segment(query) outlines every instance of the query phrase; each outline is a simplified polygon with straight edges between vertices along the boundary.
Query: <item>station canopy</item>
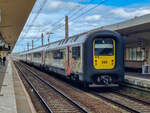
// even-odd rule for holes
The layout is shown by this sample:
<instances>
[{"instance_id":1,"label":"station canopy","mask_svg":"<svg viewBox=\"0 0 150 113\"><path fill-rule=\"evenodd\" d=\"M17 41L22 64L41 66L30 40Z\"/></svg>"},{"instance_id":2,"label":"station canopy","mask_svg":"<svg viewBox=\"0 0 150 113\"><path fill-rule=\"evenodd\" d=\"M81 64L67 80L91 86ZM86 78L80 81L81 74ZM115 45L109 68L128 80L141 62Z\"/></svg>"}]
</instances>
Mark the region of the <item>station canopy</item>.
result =
<instances>
[{"instance_id":1,"label":"station canopy","mask_svg":"<svg viewBox=\"0 0 150 113\"><path fill-rule=\"evenodd\" d=\"M35 2L35 0L0 0L0 50L2 50L4 48L10 48L10 50L12 50L22 30L30 13Z\"/></svg>"},{"instance_id":2,"label":"station canopy","mask_svg":"<svg viewBox=\"0 0 150 113\"><path fill-rule=\"evenodd\" d=\"M92 32L100 30L111 30L119 32L121 35L125 37L126 44L130 45L128 44L134 45L132 44L138 42L139 39L144 41L148 43L150 43L150 14L146 14L148 15L138 16L140 17L135 17L131 19L118 23L110 25L100 27L96 29L92 30Z\"/></svg>"}]
</instances>

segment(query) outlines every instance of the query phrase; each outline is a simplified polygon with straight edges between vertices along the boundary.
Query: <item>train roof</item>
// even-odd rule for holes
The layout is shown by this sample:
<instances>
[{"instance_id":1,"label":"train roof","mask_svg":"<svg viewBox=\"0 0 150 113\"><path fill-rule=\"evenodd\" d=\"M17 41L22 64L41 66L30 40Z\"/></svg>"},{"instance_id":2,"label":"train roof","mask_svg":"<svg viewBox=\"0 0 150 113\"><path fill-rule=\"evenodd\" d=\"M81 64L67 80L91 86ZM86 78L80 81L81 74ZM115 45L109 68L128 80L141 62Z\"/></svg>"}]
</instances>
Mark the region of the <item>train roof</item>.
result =
<instances>
[{"instance_id":1,"label":"train roof","mask_svg":"<svg viewBox=\"0 0 150 113\"><path fill-rule=\"evenodd\" d=\"M50 43L46 45L31 49L32 50L25 51L20 53L20 55L28 54L41 51L45 49L52 49L64 47L68 45L72 45L79 44L83 43L86 39L88 35L87 33L83 33L85 34L80 35L82 34L78 35L72 36L67 39L63 39Z\"/></svg>"},{"instance_id":2,"label":"train roof","mask_svg":"<svg viewBox=\"0 0 150 113\"><path fill-rule=\"evenodd\" d=\"M72 37L67 38L69 39L64 39L51 43L47 46L47 49L52 49L64 47L70 45L74 45L83 43L87 38L88 36L88 34L83 34L81 35L76 35Z\"/></svg>"},{"instance_id":3,"label":"train roof","mask_svg":"<svg viewBox=\"0 0 150 113\"><path fill-rule=\"evenodd\" d=\"M45 49L46 47L47 46L44 46L36 48L26 51L25 51L19 54L21 55L33 53L41 51Z\"/></svg>"},{"instance_id":4,"label":"train roof","mask_svg":"<svg viewBox=\"0 0 150 113\"><path fill-rule=\"evenodd\" d=\"M34 48L30 50L22 52L19 54L22 55L32 53L41 51L45 49L54 49L61 48L65 47L69 45L74 45L84 43L87 38L88 38L89 34L93 33L94 32L89 33L91 32L85 32L87 33L83 33L76 35L72 36L67 39L62 39L48 44L41 47L42 46L35 48ZM110 30L101 30L107 32L109 31L111 34ZM95 33L99 32L100 31L96 31ZM116 34L116 32L114 32L112 33Z\"/></svg>"}]
</instances>

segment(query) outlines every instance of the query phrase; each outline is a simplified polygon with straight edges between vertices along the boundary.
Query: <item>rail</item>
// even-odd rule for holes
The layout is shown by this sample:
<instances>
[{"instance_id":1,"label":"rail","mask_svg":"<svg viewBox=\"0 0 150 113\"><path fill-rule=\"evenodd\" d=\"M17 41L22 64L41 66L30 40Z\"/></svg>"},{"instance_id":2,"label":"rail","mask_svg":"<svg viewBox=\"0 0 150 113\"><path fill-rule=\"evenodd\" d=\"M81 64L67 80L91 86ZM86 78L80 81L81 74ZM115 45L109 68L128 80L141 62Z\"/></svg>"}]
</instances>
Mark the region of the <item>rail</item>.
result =
<instances>
[{"instance_id":1,"label":"rail","mask_svg":"<svg viewBox=\"0 0 150 113\"><path fill-rule=\"evenodd\" d=\"M70 102L84 113L89 113L85 108L73 100L61 91L52 85L51 84L40 77L39 78L38 74L33 71L29 69L30 68L25 65L20 64L23 66L34 75L36 75L34 77L38 78L38 79L47 85L61 95L65 98Z\"/></svg>"}]
</instances>

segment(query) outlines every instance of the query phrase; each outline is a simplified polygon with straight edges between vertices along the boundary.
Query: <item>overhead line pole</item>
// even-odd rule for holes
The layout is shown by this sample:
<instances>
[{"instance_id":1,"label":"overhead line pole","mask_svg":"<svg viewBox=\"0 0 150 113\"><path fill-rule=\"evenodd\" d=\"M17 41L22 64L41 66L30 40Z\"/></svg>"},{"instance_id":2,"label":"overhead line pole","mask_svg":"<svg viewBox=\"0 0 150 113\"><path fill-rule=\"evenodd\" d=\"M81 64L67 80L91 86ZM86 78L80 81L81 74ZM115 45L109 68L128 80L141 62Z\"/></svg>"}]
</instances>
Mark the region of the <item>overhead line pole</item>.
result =
<instances>
[{"instance_id":1,"label":"overhead line pole","mask_svg":"<svg viewBox=\"0 0 150 113\"><path fill-rule=\"evenodd\" d=\"M41 46L45 45L44 44L44 34L42 32L41 39Z\"/></svg>"},{"instance_id":2,"label":"overhead line pole","mask_svg":"<svg viewBox=\"0 0 150 113\"><path fill-rule=\"evenodd\" d=\"M32 50L34 47L34 41L32 39Z\"/></svg>"},{"instance_id":3,"label":"overhead line pole","mask_svg":"<svg viewBox=\"0 0 150 113\"><path fill-rule=\"evenodd\" d=\"M27 51L29 51L29 43L27 43Z\"/></svg>"},{"instance_id":4,"label":"overhead line pole","mask_svg":"<svg viewBox=\"0 0 150 113\"><path fill-rule=\"evenodd\" d=\"M50 41L50 34L48 37L48 45Z\"/></svg>"},{"instance_id":5,"label":"overhead line pole","mask_svg":"<svg viewBox=\"0 0 150 113\"><path fill-rule=\"evenodd\" d=\"M66 40L69 36L69 29L68 20L68 16L65 16L65 38Z\"/></svg>"},{"instance_id":6,"label":"overhead line pole","mask_svg":"<svg viewBox=\"0 0 150 113\"><path fill-rule=\"evenodd\" d=\"M47 32L48 38L47 42L48 40L48 45L50 42L50 36L52 33L51 32Z\"/></svg>"}]
</instances>

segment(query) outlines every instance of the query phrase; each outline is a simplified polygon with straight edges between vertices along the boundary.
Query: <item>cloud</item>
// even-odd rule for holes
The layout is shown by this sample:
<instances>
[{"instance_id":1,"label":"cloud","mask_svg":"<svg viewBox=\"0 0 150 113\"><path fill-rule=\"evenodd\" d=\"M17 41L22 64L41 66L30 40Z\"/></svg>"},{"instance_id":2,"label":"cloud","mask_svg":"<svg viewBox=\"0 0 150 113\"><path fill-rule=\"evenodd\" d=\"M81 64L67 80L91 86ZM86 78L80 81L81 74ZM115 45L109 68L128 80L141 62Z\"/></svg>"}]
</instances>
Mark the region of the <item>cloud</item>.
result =
<instances>
[{"instance_id":1,"label":"cloud","mask_svg":"<svg viewBox=\"0 0 150 113\"><path fill-rule=\"evenodd\" d=\"M83 32L88 31L97 27L103 26L120 22L121 21L127 20L136 16L139 16L144 15L150 13L150 8L146 6L139 5L139 6L131 6L120 7L114 6L102 5L93 10L89 12L86 11L87 9L92 7L97 4L89 4L87 7L86 6L88 4L81 4L77 2L74 2L77 0L48 0L44 7L43 8L35 22L31 24L31 21L37 13L39 9L43 2L43 0L38 0L38 1L34 8L28 21L27 26L31 25L33 24L34 26L38 25L41 27L31 27L27 35L26 36L25 34L26 38L35 37L41 37L42 30L50 31L54 33L51 37L52 41L64 38L65 30L64 26L62 27L58 26L59 24L63 25L65 21L64 20L58 21L66 16L65 15L69 13L74 16L71 19L69 14L69 31L70 36ZM83 14L79 19L78 17L75 21L71 21L79 15L83 13L83 11L87 13ZM74 14L74 13L77 9L84 8L85 6L86 8L85 9L78 11L78 13ZM27 27L23 30L22 34L26 33L28 27ZM25 41L22 43L26 43ZM22 37L24 36L19 36Z\"/></svg>"},{"instance_id":2,"label":"cloud","mask_svg":"<svg viewBox=\"0 0 150 113\"><path fill-rule=\"evenodd\" d=\"M136 16L141 16L147 14L149 14L150 12L150 8L133 8L127 9L129 8L115 8L117 9L113 9L112 12L112 13L119 17L128 18L132 18Z\"/></svg>"},{"instance_id":3,"label":"cloud","mask_svg":"<svg viewBox=\"0 0 150 113\"><path fill-rule=\"evenodd\" d=\"M84 19L87 21L97 21L101 19L101 15L99 15L95 14L95 15L88 16Z\"/></svg>"},{"instance_id":4,"label":"cloud","mask_svg":"<svg viewBox=\"0 0 150 113\"><path fill-rule=\"evenodd\" d=\"M72 22L69 16L69 26L71 34L77 34L77 33L86 31L89 29L95 28L96 26L98 27L106 25L111 24L125 20L133 17L138 15L139 16L149 13L150 13L150 9L145 7L132 8L130 7L123 7L117 8L119 7L115 7L103 5L99 7L98 7L94 10L82 16L76 20ZM54 30L54 33L55 32L59 34L64 34L63 29L64 31L64 26L61 28L62 30L59 30L59 29L55 31L55 28L56 29L60 27L59 24L63 25L65 20L59 21L58 20L65 17L65 14L72 11L71 15L73 13L74 9L76 9L84 7L85 5L69 1L70 2L66 2L63 0L52 0L47 2L45 7L40 15L37 19L35 23L42 25L46 25L41 28L47 31L49 31ZM78 13L76 16L75 14L73 18L86 11L88 9L86 8ZM91 4L87 7L91 7L95 5L94 4ZM33 15L35 14L34 12ZM55 22L55 26L54 24ZM75 33L72 33L73 32Z\"/></svg>"},{"instance_id":5,"label":"cloud","mask_svg":"<svg viewBox=\"0 0 150 113\"><path fill-rule=\"evenodd\" d=\"M43 9L41 12L44 13L49 13L47 14L53 13L66 11L75 10L76 8L84 6L85 5L78 4L80 3L70 1L66 2L62 0L48 0ZM34 8L33 12L37 12L39 9L40 5L39 4L35 4L38 5ZM42 5L42 2L41 3Z\"/></svg>"}]
</instances>

